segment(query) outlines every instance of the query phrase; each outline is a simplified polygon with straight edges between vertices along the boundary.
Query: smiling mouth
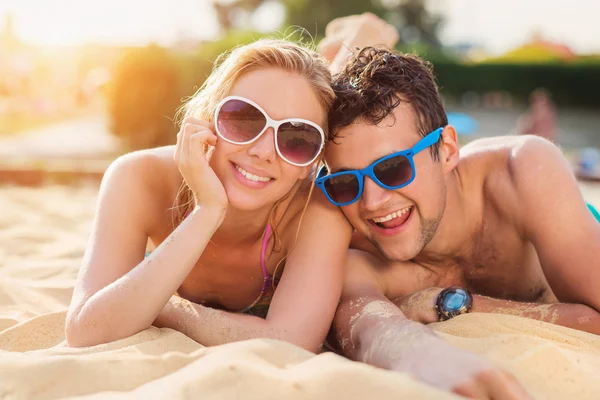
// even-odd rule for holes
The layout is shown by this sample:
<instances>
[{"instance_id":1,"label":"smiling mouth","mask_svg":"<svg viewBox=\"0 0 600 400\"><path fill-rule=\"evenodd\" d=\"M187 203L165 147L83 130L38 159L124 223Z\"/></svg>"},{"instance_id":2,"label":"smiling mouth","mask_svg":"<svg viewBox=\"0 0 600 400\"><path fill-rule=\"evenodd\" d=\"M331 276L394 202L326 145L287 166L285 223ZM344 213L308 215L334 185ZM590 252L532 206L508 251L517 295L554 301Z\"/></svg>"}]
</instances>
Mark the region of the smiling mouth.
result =
<instances>
[{"instance_id":1,"label":"smiling mouth","mask_svg":"<svg viewBox=\"0 0 600 400\"><path fill-rule=\"evenodd\" d=\"M393 212L381 217L377 217L369 220L373 224L382 229L393 229L398 227L402 225L410 217L413 207L414 206L409 206Z\"/></svg>"},{"instance_id":2,"label":"smiling mouth","mask_svg":"<svg viewBox=\"0 0 600 400\"><path fill-rule=\"evenodd\" d=\"M253 174L247 171L235 163L234 166L238 172L242 175L248 180L254 182L269 182L274 179L270 177L265 177Z\"/></svg>"}]
</instances>

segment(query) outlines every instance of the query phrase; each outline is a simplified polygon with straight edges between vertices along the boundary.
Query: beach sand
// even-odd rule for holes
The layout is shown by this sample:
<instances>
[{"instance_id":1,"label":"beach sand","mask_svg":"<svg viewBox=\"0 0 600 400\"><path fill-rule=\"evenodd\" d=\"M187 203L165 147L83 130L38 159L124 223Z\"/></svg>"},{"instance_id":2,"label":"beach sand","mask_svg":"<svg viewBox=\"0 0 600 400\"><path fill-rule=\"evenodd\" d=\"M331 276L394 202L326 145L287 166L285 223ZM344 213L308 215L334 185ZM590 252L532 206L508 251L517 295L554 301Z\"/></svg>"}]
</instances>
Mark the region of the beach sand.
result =
<instances>
[{"instance_id":1,"label":"beach sand","mask_svg":"<svg viewBox=\"0 0 600 400\"><path fill-rule=\"evenodd\" d=\"M205 348L177 331L152 327L132 337L112 343L83 349L66 348L64 341L64 320L82 255L89 236L97 192L97 185L75 187L49 186L30 188L3 186L0 191L0 399L114 398L227 399L365 398L392 399L405 398L434 399L459 398L420 383L406 374L394 373L347 360L331 353L316 355L280 341L258 339ZM430 325L444 338L455 345L483 355L496 364L512 372L537 399L600 399L600 336L513 316L488 314L468 314L447 322ZM585 197L595 205L600 207L600 188L591 186L582 186Z\"/></svg>"}]
</instances>

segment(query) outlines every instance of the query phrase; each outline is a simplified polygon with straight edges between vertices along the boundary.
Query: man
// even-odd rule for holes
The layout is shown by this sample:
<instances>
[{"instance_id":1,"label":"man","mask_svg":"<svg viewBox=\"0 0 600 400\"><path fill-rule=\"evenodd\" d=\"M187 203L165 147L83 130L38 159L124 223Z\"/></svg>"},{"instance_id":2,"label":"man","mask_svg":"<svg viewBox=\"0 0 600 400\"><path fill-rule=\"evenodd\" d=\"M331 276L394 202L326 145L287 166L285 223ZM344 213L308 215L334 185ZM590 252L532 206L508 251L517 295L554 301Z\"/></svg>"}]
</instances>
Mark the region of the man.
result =
<instances>
[{"instance_id":1,"label":"man","mask_svg":"<svg viewBox=\"0 0 600 400\"><path fill-rule=\"evenodd\" d=\"M419 58L369 46L352 57L334 81L337 99L330 116L330 130L335 138L326 151L327 170L320 173L317 183L332 203L339 205L356 230L343 297L336 315L335 330L340 349L348 357L385 368L409 371L432 384L470 397L519 398L524 395L511 377L440 341L424 324L447 319L465 312L517 313L523 316L600 334L600 226L587 208L570 168L557 147L543 138L532 136L504 137L476 140L459 151L455 128L449 125L429 64Z\"/></svg>"}]
</instances>

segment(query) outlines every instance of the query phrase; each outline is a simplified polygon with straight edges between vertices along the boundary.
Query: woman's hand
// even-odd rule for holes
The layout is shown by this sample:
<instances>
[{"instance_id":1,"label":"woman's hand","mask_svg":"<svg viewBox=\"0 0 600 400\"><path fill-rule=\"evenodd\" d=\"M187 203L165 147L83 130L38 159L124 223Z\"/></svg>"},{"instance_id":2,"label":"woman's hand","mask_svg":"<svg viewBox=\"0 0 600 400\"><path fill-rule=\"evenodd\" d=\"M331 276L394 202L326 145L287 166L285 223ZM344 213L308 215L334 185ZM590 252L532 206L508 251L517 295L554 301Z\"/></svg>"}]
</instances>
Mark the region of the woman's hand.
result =
<instances>
[{"instance_id":1,"label":"woman's hand","mask_svg":"<svg viewBox=\"0 0 600 400\"><path fill-rule=\"evenodd\" d=\"M220 180L208 163L207 155L209 146L215 146L217 142L217 137L213 131L211 123L192 117L187 117L182 123L180 131L177 136L177 142L174 154L174 159L186 183L193 192L197 207L205 207L217 209L226 212L228 201L226 192Z\"/></svg>"}]
</instances>

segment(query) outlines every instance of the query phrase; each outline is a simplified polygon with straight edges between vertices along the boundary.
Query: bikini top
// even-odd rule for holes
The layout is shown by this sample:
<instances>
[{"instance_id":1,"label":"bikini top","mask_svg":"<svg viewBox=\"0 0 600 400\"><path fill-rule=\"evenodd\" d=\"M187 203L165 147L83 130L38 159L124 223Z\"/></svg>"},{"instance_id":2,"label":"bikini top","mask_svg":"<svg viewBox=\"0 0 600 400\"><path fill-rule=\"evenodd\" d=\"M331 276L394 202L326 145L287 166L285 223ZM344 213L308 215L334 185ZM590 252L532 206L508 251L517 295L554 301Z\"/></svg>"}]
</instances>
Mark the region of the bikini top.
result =
<instances>
[{"instance_id":1,"label":"bikini top","mask_svg":"<svg viewBox=\"0 0 600 400\"><path fill-rule=\"evenodd\" d=\"M278 279L274 279L269 273L266 266L266 254L268 242L271 232L271 226L267 225L263 241L260 258L262 273L263 271L263 282L260 294L252 304L241 311L244 313L266 318L271 300L274 294L275 288L278 282Z\"/></svg>"},{"instance_id":2,"label":"bikini top","mask_svg":"<svg viewBox=\"0 0 600 400\"><path fill-rule=\"evenodd\" d=\"M278 280L273 278L269 273L266 266L266 253L270 236L272 230L270 225L267 225L262 245L260 257L261 267L263 275L263 281L260 294L258 296L252 303L241 311L243 313L258 316L262 318L266 318L268 311ZM147 252L145 256L147 257L151 252Z\"/></svg>"}]
</instances>

